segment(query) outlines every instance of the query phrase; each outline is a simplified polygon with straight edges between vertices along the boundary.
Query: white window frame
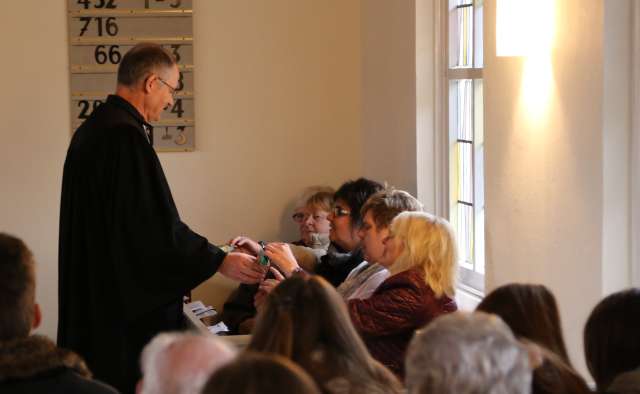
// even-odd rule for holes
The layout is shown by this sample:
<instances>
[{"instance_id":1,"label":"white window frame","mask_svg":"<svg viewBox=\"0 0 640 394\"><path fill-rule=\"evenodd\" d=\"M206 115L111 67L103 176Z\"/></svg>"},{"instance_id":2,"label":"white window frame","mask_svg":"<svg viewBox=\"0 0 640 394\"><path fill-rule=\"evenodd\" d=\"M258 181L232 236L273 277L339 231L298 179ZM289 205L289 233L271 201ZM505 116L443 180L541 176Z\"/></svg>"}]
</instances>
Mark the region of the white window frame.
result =
<instances>
[{"instance_id":1,"label":"white window frame","mask_svg":"<svg viewBox=\"0 0 640 394\"><path fill-rule=\"evenodd\" d=\"M457 137L451 135L449 124L449 81L457 79L483 79L482 68L449 69L449 46L448 37L449 11L448 0L436 1L436 27L436 62L435 66L436 78L435 91L436 101L436 130L440 130L438 147L442 158L442 168L447 175L442 177L442 199L445 203L440 206L439 213L448 218L456 229L455 214L452 209L457 201L453 201L452 191L454 187L453 183L456 175L456 169L453 163L453 151ZM474 240L475 248L474 255L483 259L484 265L484 219L481 225L477 225L478 217L484 218L483 213L477 211L484 209L484 182L483 175L476 172L477 163L476 146L474 142L472 158L473 156L474 222ZM459 287L463 290L477 296L482 297L485 286L485 275L464 267L461 265L459 272L460 279ZM474 124L474 141L476 136L477 128ZM482 227L481 233L475 230ZM478 159L483 160L483 155ZM484 116L480 116L481 122Z\"/></svg>"}]
</instances>

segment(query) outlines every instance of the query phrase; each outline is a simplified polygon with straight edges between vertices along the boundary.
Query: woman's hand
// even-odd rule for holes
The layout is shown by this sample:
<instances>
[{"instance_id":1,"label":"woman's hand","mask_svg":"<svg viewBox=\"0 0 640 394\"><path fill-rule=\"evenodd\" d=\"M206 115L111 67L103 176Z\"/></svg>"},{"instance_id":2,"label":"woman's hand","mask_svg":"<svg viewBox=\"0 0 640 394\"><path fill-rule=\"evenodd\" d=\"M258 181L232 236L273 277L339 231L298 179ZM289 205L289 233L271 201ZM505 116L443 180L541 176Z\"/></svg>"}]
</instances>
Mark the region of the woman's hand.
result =
<instances>
[{"instance_id":1,"label":"woman's hand","mask_svg":"<svg viewBox=\"0 0 640 394\"><path fill-rule=\"evenodd\" d=\"M262 248L259 243L245 236L237 236L229 242L229 245L233 246L240 251L246 253L250 254L254 256L258 256Z\"/></svg>"},{"instance_id":2,"label":"woman's hand","mask_svg":"<svg viewBox=\"0 0 640 394\"><path fill-rule=\"evenodd\" d=\"M274 264L284 273L284 277L289 278L299 265L294 256L289 245L285 243L278 243L274 242L266 245L265 248L265 254L271 261Z\"/></svg>"},{"instance_id":3,"label":"woman's hand","mask_svg":"<svg viewBox=\"0 0 640 394\"><path fill-rule=\"evenodd\" d=\"M272 273L274 275L274 279L266 279L262 281L259 287L258 291L254 297L254 305L258 311L261 309L267 297L285 278L276 268L270 267L269 269Z\"/></svg>"}]
</instances>

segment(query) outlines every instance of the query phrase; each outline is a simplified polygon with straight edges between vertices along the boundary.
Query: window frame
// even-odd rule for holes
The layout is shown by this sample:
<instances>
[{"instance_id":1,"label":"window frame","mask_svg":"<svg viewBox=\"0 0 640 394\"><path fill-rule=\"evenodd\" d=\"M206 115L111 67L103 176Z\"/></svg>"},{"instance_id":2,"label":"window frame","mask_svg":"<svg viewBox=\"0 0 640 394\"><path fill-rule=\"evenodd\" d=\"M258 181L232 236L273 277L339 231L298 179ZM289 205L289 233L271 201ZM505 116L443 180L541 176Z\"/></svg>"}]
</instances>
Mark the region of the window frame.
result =
<instances>
[{"instance_id":1,"label":"window frame","mask_svg":"<svg viewBox=\"0 0 640 394\"><path fill-rule=\"evenodd\" d=\"M450 114L450 82L454 80L462 80L467 79L472 81L472 96L474 113L476 101L475 80L483 80L483 68L476 67L475 59L472 59L473 68L450 68L449 61L449 0L441 0L436 2L436 73L439 77L436 83L436 113L438 117L436 121L437 130L441 130L443 142L442 146L443 168L446 174L443 178L445 184L442 188L444 202L442 212L451 222L457 234L456 214L455 209L458 200L454 193L456 187L457 173L455 153L458 137L451 129ZM458 287L470 293L481 297L485 289L486 259L484 245L485 240L484 229L484 219L481 227L477 224L478 217L484 218L484 209L484 183L483 170L477 171L478 160L484 161L484 147L480 149L482 154L478 159L476 141L478 129L476 114L471 115L473 122L472 168L473 206L473 224L474 260L471 264L475 267L475 259L481 255L485 269L485 274L459 264L459 282ZM474 57L477 41L474 34L471 41L473 46L472 55ZM480 123L484 120L483 113L480 113ZM475 8L477 0L470 0ZM482 231L476 231L480 227Z\"/></svg>"}]
</instances>

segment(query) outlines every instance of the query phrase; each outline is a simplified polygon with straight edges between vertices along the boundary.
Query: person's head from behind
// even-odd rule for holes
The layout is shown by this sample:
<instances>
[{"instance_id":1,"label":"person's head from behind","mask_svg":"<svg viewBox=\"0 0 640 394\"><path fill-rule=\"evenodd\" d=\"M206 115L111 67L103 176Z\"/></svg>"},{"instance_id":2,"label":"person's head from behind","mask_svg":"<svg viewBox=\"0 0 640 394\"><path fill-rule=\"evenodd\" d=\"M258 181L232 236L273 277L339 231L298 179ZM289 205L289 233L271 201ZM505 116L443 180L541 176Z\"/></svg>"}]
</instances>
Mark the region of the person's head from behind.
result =
<instances>
[{"instance_id":1,"label":"person's head from behind","mask_svg":"<svg viewBox=\"0 0 640 394\"><path fill-rule=\"evenodd\" d=\"M393 275L403 271L416 268L423 271L426 283L438 298L444 295L452 298L455 294L457 263L457 245L452 227L445 219L423 212L402 212L395 217L391 224L389 234L384 241L384 249L383 254L378 263L388 268Z\"/></svg>"},{"instance_id":2,"label":"person's head from behind","mask_svg":"<svg viewBox=\"0 0 640 394\"><path fill-rule=\"evenodd\" d=\"M361 210L362 224L359 231L359 235L361 239L365 260L371 263L376 263L381 259L384 251L384 245L383 240L387 238L389 234L389 227L393 219L400 213L406 211L422 211L422 204L415 198L405 191L392 189L386 189L372 195L363 206Z\"/></svg>"},{"instance_id":3,"label":"person's head from behind","mask_svg":"<svg viewBox=\"0 0 640 394\"><path fill-rule=\"evenodd\" d=\"M237 393L254 394L262 393L269 394L319 394L320 392L312 378L299 366L293 362L281 356L273 354L264 354L253 352L246 352L235 360L216 371L210 378L203 389L202 394L233 394Z\"/></svg>"},{"instance_id":4,"label":"person's head from behind","mask_svg":"<svg viewBox=\"0 0 640 394\"><path fill-rule=\"evenodd\" d=\"M211 373L235 358L237 352L221 339L211 336L180 333L163 333L155 337L144 349L141 356L141 369L143 376L137 387L138 394L198 394L201 390Z\"/></svg>"},{"instance_id":5,"label":"person's head from behind","mask_svg":"<svg viewBox=\"0 0 640 394\"><path fill-rule=\"evenodd\" d=\"M124 55L118 69L117 79L118 87L117 93L128 99L136 102L137 108L142 110L143 117L148 121L156 121L160 119L161 111L174 104L174 96L180 85L180 74L174 57L167 50L156 44L150 43L142 43L136 45Z\"/></svg>"},{"instance_id":6,"label":"person's head from behind","mask_svg":"<svg viewBox=\"0 0 640 394\"><path fill-rule=\"evenodd\" d=\"M298 226L301 239L306 246L313 247L320 243L327 243L330 230L330 224L328 217L332 210L334 190L329 187L312 187L307 189L298 200L292 216L293 220Z\"/></svg>"},{"instance_id":7,"label":"person's head from behind","mask_svg":"<svg viewBox=\"0 0 640 394\"><path fill-rule=\"evenodd\" d=\"M592 311L587 321L584 332L584 344L587 366L597 385L598 390L603 392L608 388L618 375L640 368L640 288L634 288L612 294L604 298Z\"/></svg>"},{"instance_id":8,"label":"person's head from behind","mask_svg":"<svg viewBox=\"0 0 640 394\"><path fill-rule=\"evenodd\" d=\"M383 189L383 186L377 182L364 178L356 179L358 180L345 182L336 192L334 196L334 206L333 211L329 218L331 225L330 237L333 242L346 251L352 251L359 246L361 241L358 231L362 223L361 209L370 196Z\"/></svg>"},{"instance_id":9,"label":"person's head from behind","mask_svg":"<svg viewBox=\"0 0 640 394\"><path fill-rule=\"evenodd\" d=\"M406 386L409 394L446 394L450 393L463 394L527 394L531 392L531 373L527 350L514 337L507 325L501 321L498 317L480 312L472 313L458 312L438 317L424 329L417 332L410 344L406 360Z\"/></svg>"},{"instance_id":10,"label":"person's head from behind","mask_svg":"<svg viewBox=\"0 0 640 394\"><path fill-rule=\"evenodd\" d=\"M477 310L495 314L500 316L518 338L524 338L543 346L554 352L563 359L565 363L570 363L563 338L559 313L555 298L549 289L542 285L526 284L509 284L497 288L487 295L477 307Z\"/></svg>"},{"instance_id":11,"label":"person's head from behind","mask_svg":"<svg viewBox=\"0 0 640 394\"><path fill-rule=\"evenodd\" d=\"M343 300L333 287L325 280L318 276L293 276L283 282L272 291L258 315L255 329L248 348L253 351L275 353L295 361L314 377L319 385L337 375L347 377L352 383L373 382L384 385L388 382L396 382L381 371L381 367L371 358L364 344L352 324Z\"/></svg>"},{"instance_id":12,"label":"person's head from behind","mask_svg":"<svg viewBox=\"0 0 640 394\"><path fill-rule=\"evenodd\" d=\"M0 299L2 303L0 310L0 341L6 341L28 337L32 329L37 328L41 321L41 312L39 306L35 302L35 265L32 254L23 241L6 233L0 233Z\"/></svg>"}]
</instances>

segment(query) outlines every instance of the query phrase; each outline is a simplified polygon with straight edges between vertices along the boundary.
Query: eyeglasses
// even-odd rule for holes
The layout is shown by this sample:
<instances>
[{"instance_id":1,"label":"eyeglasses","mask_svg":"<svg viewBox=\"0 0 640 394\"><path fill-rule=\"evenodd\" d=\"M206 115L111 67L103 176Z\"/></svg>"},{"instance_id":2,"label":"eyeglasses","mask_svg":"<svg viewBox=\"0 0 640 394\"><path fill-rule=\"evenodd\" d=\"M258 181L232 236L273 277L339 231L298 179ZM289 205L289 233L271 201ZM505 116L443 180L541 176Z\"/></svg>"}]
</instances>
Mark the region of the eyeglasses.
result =
<instances>
[{"instance_id":1,"label":"eyeglasses","mask_svg":"<svg viewBox=\"0 0 640 394\"><path fill-rule=\"evenodd\" d=\"M350 211L338 206L334 206L336 207L333 207L332 212L335 217L345 216L350 215Z\"/></svg>"},{"instance_id":2,"label":"eyeglasses","mask_svg":"<svg viewBox=\"0 0 640 394\"><path fill-rule=\"evenodd\" d=\"M306 222L309 218L311 218L316 222L327 219L327 215L326 213L320 214L317 213L312 215L313 214L298 212L292 215L293 222L300 223Z\"/></svg>"},{"instance_id":3,"label":"eyeglasses","mask_svg":"<svg viewBox=\"0 0 640 394\"><path fill-rule=\"evenodd\" d=\"M169 88L170 93L173 98L175 98L177 92L177 88L175 88L173 87L164 80L162 78L158 77L157 79Z\"/></svg>"}]
</instances>

